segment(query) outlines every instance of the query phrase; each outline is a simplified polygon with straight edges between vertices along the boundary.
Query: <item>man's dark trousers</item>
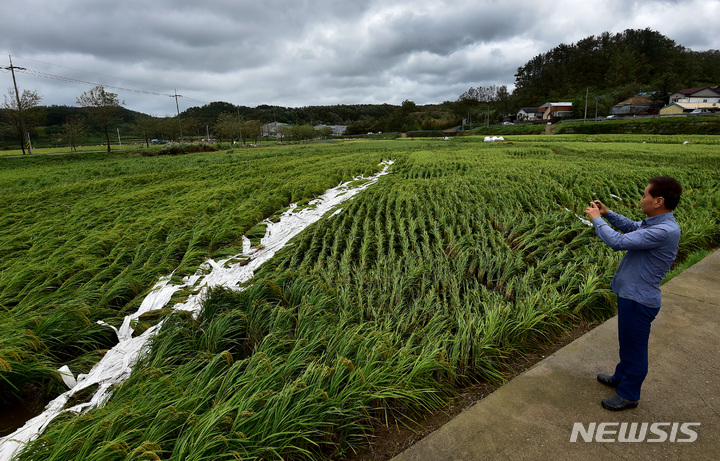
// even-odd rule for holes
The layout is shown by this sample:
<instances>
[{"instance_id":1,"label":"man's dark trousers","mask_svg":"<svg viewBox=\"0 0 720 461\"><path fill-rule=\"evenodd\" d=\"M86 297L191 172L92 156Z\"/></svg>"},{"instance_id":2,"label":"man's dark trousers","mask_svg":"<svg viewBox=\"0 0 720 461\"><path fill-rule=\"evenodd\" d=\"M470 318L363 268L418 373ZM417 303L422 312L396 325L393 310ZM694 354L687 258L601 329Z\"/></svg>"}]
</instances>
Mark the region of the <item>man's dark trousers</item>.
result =
<instances>
[{"instance_id":1,"label":"man's dark trousers","mask_svg":"<svg viewBox=\"0 0 720 461\"><path fill-rule=\"evenodd\" d=\"M659 311L659 308L651 308L632 300L618 297L618 328L620 361L616 367L613 379L618 382L617 394L626 399L636 401L640 399L640 392L642 383L648 373L648 342L652 322Z\"/></svg>"}]
</instances>

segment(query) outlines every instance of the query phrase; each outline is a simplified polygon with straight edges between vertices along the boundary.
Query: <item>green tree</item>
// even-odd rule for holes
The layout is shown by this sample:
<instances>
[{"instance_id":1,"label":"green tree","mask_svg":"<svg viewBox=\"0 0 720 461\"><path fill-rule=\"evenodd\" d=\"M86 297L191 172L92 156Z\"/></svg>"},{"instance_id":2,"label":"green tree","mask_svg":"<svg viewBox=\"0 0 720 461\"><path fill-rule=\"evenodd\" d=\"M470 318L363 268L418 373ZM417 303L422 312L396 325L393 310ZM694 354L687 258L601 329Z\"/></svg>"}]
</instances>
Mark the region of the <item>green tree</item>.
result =
<instances>
[{"instance_id":1,"label":"green tree","mask_svg":"<svg viewBox=\"0 0 720 461\"><path fill-rule=\"evenodd\" d=\"M590 36L572 45L561 44L549 51L534 57L518 69L515 75L515 89L512 96L513 103L517 105L536 105L553 100L580 100L588 87L597 94L617 94L614 104L621 101L626 89L641 86L644 93L655 93L655 99L659 101L669 92L683 88L717 85L720 80L720 52L713 50L702 52L694 52L686 49L658 32L648 29L628 29L621 33L612 34L605 32L598 36Z\"/></svg>"},{"instance_id":2,"label":"green tree","mask_svg":"<svg viewBox=\"0 0 720 461\"><path fill-rule=\"evenodd\" d=\"M319 134L323 137L326 138L330 138L333 134L333 129L326 125L319 130Z\"/></svg>"},{"instance_id":3,"label":"green tree","mask_svg":"<svg viewBox=\"0 0 720 461\"><path fill-rule=\"evenodd\" d=\"M412 113L417 111L417 106L415 102L411 100L404 100L401 105L401 110L402 114L406 116Z\"/></svg>"},{"instance_id":4,"label":"green tree","mask_svg":"<svg viewBox=\"0 0 720 461\"><path fill-rule=\"evenodd\" d=\"M44 111L38 106L42 98L34 91L24 90L20 96L20 104L18 107L18 99L13 88L10 88L4 98L2 106L6 111L9 129L19 141L22 148L23 154L25 154L25 144L26 134L24 130L28 132L39 124L44 117Z\"/></svg>"},{"instance_id":5,"label":"green tree","mask_svg":"<svg viewBox=\"0 0 720 461\"><path fill-rule=\"evenodd\" d=\"M291 128L291 132L297 141L305 140L314 138L317 134L317 133L313 126L308 124L303 125L293 125Z\"/></svg>"},{"instance_id":6,"label":"green tree","mask_svg":"<svg viewBox=\"0 0 720 461\"><path fill-rule=\"evenodd\" d=\"M214 128L215 134L222 140L228 140L231 142L237 137L241 136L242 126L242 119L236 113L222 112L217 118Z\"/></svg>"},{"instance_id":7,"label":"green tree","mask_svg":"<svg viewBox=\"0 0 720 461\"><path fill-rule=\"evenodd\" d=\"M158 124L156 119L150 116L138 116L135 120L134 124L134 128L137 133L142 137L145 142L148 148L150 144L150 141L153 137L157 131Z\"/></svg>"},{"instance_id":8,"label":"green tree","mask_svg":"<svg viewBox=\"0 0 720 461\"><path fill-rule=\"evenodd\" d=\"M91 120L102 130L105 135L107 146L107 151L110 152L110 140L109 129L110 125L120 119L120 115L119 108L126 103L119 101L117 94L105 90L103 86L98 85L85 92L75 100L77 104L86 109Z\"/></svg>"},{"instance_id":9,"label":"green tree","mask_svg":"<svg viewBox=\"0 0 720 461\"><path fill-rule=\"evenodd\" d=\"M198 140L199 142L200 136L200 129L205 126L197 119L193 117L182 117L182 127L185 132L185 136L192 136L189 134L197 134Z\"/></svg>"},{"instance_id":10,"label":"green tree","mask_svg":"<svg viewBox=\"0 0 720 461\"><path fill-rule=\"evenodd\" d=\"M498 100L498 93L503 88L506 94L507 90L505 86L501 87L494 85L486 87L480 86L476 88L471 87L461 95L454 105L454 112L460 117L465 119L465 123L471 123L480 121L482 119L488 120L490 116L490 106Z\"/></svg>"},{"instance_id":11,"label":"green tree","mask_svg":"<svg viewBox=\"0 0 720 461\"><path fill-rule=\"evenodd\" d=\"M288 139L292 137L294 133L292 127L288 126L284 126L282 125L277 127L277 135L283 140Z\"/></svg>"},{"instance_id":12,"label":"green tree","mask_svg":"<svg viewBox=\"0 0 720 461\"><path fill-rule=\"evenodd\" d=\"M163 139L168 140L175 140L180 139L182 126L178 117L166 115L163 119L159 120L159 129L162 134L163 132Z\"/></svg>"},{"instance_id":13,"label":"green tree","mask_svg":"<svg viewBox=\"0 0 720 461\"><path fill-rule=\"evenodd\" d=\"M60 133L64 141L67 142L72 151L77 151L77 145L81 137L85 135L86 129L83 119L79 116L70 116L63 124Z\"/></svg>"},{"instance_id":14,"label":"green tree","mask_svg":"<svg viewBox=\"0 0 720 461\"><path fill-rule=\"evenodd\" d=\"M247 140L254 139L256 144L258 139L261 135L261 129L262 125L260 121L256 120L250 120L242 122L240 131L243 144L245 144Z\"/></svg>"},{"instance_id":15,"label":"green tree","mask_svg":"<svg viewBox=\"0 0 720 461\"><path fill-rule=\"evenodd\" d=\"M503 85L498 87L496 96L498 109L502 113L503 117L508 115L511 111L510 102L510 94L507 89L507 85Z\"/></svg>"}]
</instances>

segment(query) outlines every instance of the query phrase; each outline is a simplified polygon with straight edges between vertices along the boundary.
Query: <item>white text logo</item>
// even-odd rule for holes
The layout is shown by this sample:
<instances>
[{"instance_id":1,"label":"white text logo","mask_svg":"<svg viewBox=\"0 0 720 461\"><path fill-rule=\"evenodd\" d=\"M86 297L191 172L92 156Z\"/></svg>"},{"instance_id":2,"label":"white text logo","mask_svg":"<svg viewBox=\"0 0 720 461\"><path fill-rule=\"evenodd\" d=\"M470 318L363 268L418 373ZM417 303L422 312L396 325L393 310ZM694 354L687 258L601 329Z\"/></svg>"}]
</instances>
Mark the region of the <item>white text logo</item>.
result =
<instances>
[{"instance_id":1,"label":"white text logo","mask_svg":"<svg viewBox=\"0 0 720 461\"><path fill-rule=\"evenodd\" d=\"M583 423L576 422L573 426L570 442L578 442L578 437L585 442L693 442L697 439L697 433L692 426L701 426L699 422L676 423L664 422L649 423L645 422L641 423L616 422L588 423L587 429Z\"/></svg>"}]
</instances>

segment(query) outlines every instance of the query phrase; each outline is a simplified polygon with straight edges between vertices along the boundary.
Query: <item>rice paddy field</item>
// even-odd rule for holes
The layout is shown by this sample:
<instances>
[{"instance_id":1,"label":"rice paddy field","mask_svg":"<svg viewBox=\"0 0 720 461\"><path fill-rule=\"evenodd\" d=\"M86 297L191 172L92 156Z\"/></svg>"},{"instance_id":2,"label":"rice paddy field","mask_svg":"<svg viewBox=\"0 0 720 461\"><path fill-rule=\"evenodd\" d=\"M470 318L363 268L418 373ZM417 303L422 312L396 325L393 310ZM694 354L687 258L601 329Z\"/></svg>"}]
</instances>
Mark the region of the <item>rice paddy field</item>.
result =
<instances>
[{"instance_id":1,"label":"rice paddy field","mask_svg":"<svg viewBox=\"0 0 720 461\"><path fill-rule=\"evenodd\" d=\"M240 253L243 235L257 246L265 230L264 219L274 219L293 202L302 206L340 182L381 171L383 160L394 160L392 172L302 232L257 271L242 290L214 289L197 317L164 309L143 317L132 326L138 334L163 318L165 322L127 381L117 387L107 404L84 413L63 413L17 457L26 460L114 459L342 459L368 444L373 426L410 420L445 405L461 388L482 380L503 382L510 360L536 348L579 323L606 319L614 314L615 300L608 285L621 256L601 243L583 217L588 200L599 199L614 210L640 221L639 200L650 176L674 175L685 189L675 216L683 232L676 269L696 255L720 244L720 144L709 136L508 136L505 142L483 143L481 137L434 140L353 141L242 149L171 156L90 153L0 160L0 404L7 408L34 395L50 398L66 390L57 368L67 365L74 374L85 373L118 341L115 332L98 320L118 328L124 316L135 311L160 277L172 274L171 284L195 272L204 260ZM181 290L172 301L189 296Z\"/></svg>"}]
</instances>

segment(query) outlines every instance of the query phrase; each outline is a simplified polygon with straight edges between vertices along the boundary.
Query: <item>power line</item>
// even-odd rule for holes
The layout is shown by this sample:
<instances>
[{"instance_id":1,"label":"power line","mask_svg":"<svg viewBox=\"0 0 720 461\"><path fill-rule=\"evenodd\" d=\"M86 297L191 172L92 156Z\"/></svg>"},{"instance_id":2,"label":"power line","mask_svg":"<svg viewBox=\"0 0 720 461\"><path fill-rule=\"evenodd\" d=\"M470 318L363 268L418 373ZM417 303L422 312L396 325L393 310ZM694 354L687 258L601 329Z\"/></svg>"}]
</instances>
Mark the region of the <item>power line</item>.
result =
<instances>
[{"instance_id":1,"label":"power line","mask_svg":"<svg viewBox=\"0 0 720 461\"><path fill-rule=\"evenodd\" d=\"M176 93L173 94L128 88L111 85L102 84L54 74L33 69L25 68L15 67L16 71L40 77L84 85L97 86L101 86L116 90L143 94L177 98L182 97L187 100L197 102L203 104L209 104L208 102L180 95ZM113 78L119 78L100 74L95 74L98 75ZM74 70L79 70L67 67L67 69ZM33 60L26 58L22 58L24 59Z\"/></svg>"},{"instance_id":2,"label":"power line","mask_svg":"<svg viewBox=\"0 0 720 461\"><path fill-rule=\"evenodd\" d=\"M117 90L153 95L168 96L174 96L166 93L161 93L143 90L138 90L115 86L96 83L73 78L48 73L32 69L24 68L21 72L32 74L37 76L80 84L95 86L100 86Z\"/></svg>"},{"instance_id":3,"label":"power line","mask_svg":"<svg viewBox=\"0 0 720 461\"><path fill-rule=\"evenodd\" d=\"M60 65L37 60L30 58L16 56L16 58L20 58L21 60L25 60L47 65L84 73L110 78L118 80L122 80L130 82L139 84L140 85L149 86L149 84L145 82L136 81L129 79L110 75L87 71L86 70Z\"/></svg>"}]
</instances>

